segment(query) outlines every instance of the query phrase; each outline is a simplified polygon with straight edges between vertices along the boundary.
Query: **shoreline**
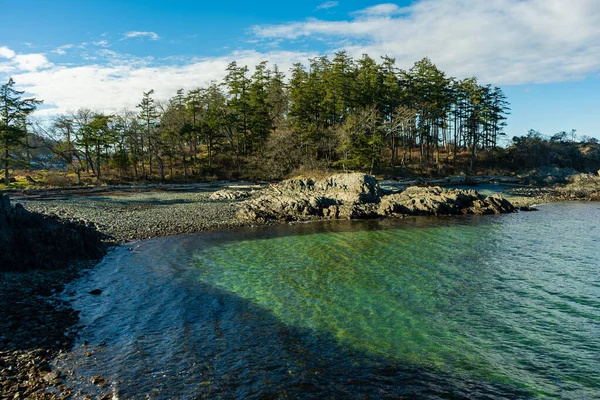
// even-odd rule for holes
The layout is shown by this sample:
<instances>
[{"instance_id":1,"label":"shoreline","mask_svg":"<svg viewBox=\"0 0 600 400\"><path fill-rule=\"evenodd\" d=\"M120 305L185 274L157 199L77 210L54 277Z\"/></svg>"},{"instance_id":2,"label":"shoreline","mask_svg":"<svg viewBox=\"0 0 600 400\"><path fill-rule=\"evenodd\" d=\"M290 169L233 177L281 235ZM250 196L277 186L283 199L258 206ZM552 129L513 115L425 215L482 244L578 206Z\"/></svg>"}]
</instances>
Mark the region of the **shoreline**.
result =
<instances>
[{"instance_id":1,"label":"shoreline","mask_svg":"<svg viewBox=\"0 0 600 400\"><path fill-rule=\"evenodd\" d=\"M43 271L37 270L16 273L2 272L0 278L0 331L6 332L0 335L0 385L3 398L59 399L68 397L73 394L64 377L51 370L51 360L70 350L77 334L66 334L76 328L78 320L77 313L69 304L57 298L67 284L93 268L101 259L76 263L63 269ZM135 241L158 237L281 223L272 221L264 222L242 220L236 215L239 205L248 197L214 198L214 191L225 188L221 185L183 190L153 190L141 192L126 192L119 190L83 196L78 195L54 198L18 198L13 203L21 203L28 210L57 216L67 220L85 220L96 226L99 231L111 237L110 245L115 246ZM583 199L567 199L551 196L551 192L537 187L518 196L510 195L510 200L516 207L524 207L559 201ZM253 194L262 192L246 187L241 190Z\"/></svg>"}]
</instances>

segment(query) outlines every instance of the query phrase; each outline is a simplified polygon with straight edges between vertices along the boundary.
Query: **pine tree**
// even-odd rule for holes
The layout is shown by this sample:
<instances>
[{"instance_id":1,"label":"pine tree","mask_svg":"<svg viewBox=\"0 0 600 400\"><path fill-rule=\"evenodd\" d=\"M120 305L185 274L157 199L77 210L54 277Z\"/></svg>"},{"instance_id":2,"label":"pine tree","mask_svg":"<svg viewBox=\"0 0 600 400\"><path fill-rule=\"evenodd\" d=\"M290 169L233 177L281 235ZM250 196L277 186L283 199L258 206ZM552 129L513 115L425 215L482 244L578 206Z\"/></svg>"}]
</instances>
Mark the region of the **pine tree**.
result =
<instances>
[{"instance_id":1,"label":"pine tree","mask_svg":"<svg viewBox=\"0 0 600 400\"><path fill-rule=\"evenodd\" d=\"M9 78L8 82L0 87L0 147L3 151L2 161L4 166L4 176L6 185L10 184L9 168L11 160L11 150L16 146L23 143L26 136L25 120L27 116L34 112L38 104L43 102L34 98L20 99L25 91L18 91L12 87L16 84L13 79Z\"/></svg>"}]
</instances>

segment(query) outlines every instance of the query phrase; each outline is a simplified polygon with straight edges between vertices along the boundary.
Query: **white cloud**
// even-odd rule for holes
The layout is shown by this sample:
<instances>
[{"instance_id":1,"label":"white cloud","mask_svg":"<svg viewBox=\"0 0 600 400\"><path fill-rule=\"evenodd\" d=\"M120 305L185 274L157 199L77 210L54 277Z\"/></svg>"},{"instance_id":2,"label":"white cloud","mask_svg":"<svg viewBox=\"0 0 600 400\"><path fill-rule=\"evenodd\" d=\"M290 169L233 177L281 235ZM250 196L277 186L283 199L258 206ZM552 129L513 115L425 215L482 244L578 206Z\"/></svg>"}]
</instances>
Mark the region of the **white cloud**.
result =
<instances>
[{"instance_id":1,"label":"white cloud","mask_svg":"<svg viewBox=\"0 0 600 400\"><path fill-rule=\"evenodd\" d=\"M100 41L91 42L91 44L96 46L103 47L109 47L109 45L108 41L104 40L100 40Z\"/></svg>"},{"instance_id":2,"label":"white cloud","mask_svg":"<svg viewBox=\"0 0 600 400\"><path fill-rule=\"evenodd\" d=\"M56 49L52 50L52 54L53 53L61 55L65 55L67 53L65 50L73 48L75 46L72 44L68 44L57 47Z\"/></svg>"},{"instance_id":3,"label":"white cloud","mask_svg":"<svg viewBox=\"0 0 600 400\"><path fill-rule=\"evenodd\" d=\"M44 105L52 107L39 110L35 115L42 116L54 115L83 107L106 112L114 112L124 108L134 109L141 99L142 93L154 88L156 99L167 99L173 96L178 88L193 89L224 77L228 63L235 60L241 65L248 65L251 69L261 61L266 60L279 65L281 71L287 71L295 63L304 61L317 54L280 51L263 54L255 51L234 52L227 56L194 60L182 65L152 66L147 59L128 56L105 50L100 55L109 59L110 64L97 64L73 67L56 65L46 70L26 72L12 75L18 85L37 98L44 99Z\"/></svg>"},{"instance_id":4,"label":"white cloud","mask_svg":"<svg viewBox=\"0 0 600 400\"><path fill-rule=\"evenodd\" d=\"M131 32L127 32L121 40L124 40L132 38L141 37L147 37L151 39L152 40L156 40L160 39L160 36L154 32L148 31L129 31Z\"/></svg>"},{"instance_id":5,"label":"white cloud","mask_svg":"<svg viewBox=\"0 0 600 400\"><path fill-rule=\"evenodd\" d=\"M326 1L326 2L319 4L316 8L316 10L330 9L338 6L340 2L336 1Z\"/></svg>"},{"instance_id":6,"label":"white cloud","mask_svg":"<svg viewBox=\"0 0 600 400\"><path fill-rule=\"evenodd\" d=\"M26 71L34 71L50 67L53 65L48 60L44 54L33 53L29 54L17 54L15 51L3 45L0 49L0 57L9 60L7 61L0 61L0 72L9 74L12 73Z\"/></svg>"},{"instance_id":7,"label":"white cloud","mask_svg":"<svg viewBox=\"0 0 600 400\"><path fill-rule=\"evenodd\" d=\"M1 48L0 46L0 57L4 58L11 59L15 56L15 52L7 47L6 46L2 46Z\"/></svg>"},{"instance_id":8,"label":"white cloud","mask_svg":"<svg viewBox=\"0 0 600 400\"><path fill-rule=\"evenodd\" d=\"M15 64L17 69L23 71L35 71L52 66L52 65L48 60L45 55L41 54L27 54L23 55L17 55L12 58Z\"/></svg>"},{"instance_id":9,"label":"white cloud","mask_svg":"<svg viewBox=\"0 0 600 400\"><path fill-rule=\"evenodd\" d=\"M355 12L354 14L358 15L375 16L390 16L400 14L404 12L402 8L395 4L391 3L384 3L386 4L381 4L366 8L366 9Z\"/></svg>"},{"instance_id":10,"label":"white cloud","mask_svg":"<svg viewBox=\"0 0 600 400\"><path fill-rule=\"evenodd\" d=\"M343 21L310 20L277 25L252 27L256 36L267 40L280 39L293 40L305 37L322 39L327 38L344 43L345 49L358 58L365 53L373 56L386 55L396 57L400 66L408 69L414 61L428 56L442 69L452 75L463 77L475 75L486 81L498 84L540 83L580 79L600 71L600 0L575 0L571 1L551 0L420 0L406 9L390 3L377 5L352 14L353 18Z\"/></svg>"}]
</instances>

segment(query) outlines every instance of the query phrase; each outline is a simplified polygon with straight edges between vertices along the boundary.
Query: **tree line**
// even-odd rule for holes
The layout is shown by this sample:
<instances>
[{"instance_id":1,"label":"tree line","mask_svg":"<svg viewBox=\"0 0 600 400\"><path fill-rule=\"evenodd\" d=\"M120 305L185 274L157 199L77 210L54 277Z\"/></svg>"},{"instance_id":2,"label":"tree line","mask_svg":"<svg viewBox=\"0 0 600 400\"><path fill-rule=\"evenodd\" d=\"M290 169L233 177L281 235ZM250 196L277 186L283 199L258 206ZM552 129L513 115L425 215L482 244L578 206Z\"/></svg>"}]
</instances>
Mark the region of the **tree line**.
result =
<instances>
[{"instance_id":1,"label":"tree line","mask_svg":"<svg viewBox=\"0 0 600 400\"><path fill-rule=\"evenodd\" d=\"M188 178L219 174L224 170L247 176L249 171L262 178L279 178L302 166L310 168L363 170L371 173L383 170L395 171L410 165L435 168L467 157L469 169L474 169L480 153L496 150L510 107L501 89L488 84L480 84L476 78L458 79L447 75L425 57L408 70L398 69L394 59L383 56L379 62L365 54L356 60L343 51L330 58L326 56L311 59L305 64L295 64L286 76L277 66L264 61L252 69L234 62L229 63L224 79L193 90L178 90L172 98L162 101L155 99L153 89L143 93L136 108L107 114L84 108L56 116L51 124L28 126L26 119L40 102L35 99L21 99L22 92L14 91L12 78L0 91L0 150L4 150L2 161L7 178L9 167L28 146L27 135L41 137L46 148L78 174L85 171L101 179L106 171L119 174L123 179Z\"/></svg>"}]
</instances>

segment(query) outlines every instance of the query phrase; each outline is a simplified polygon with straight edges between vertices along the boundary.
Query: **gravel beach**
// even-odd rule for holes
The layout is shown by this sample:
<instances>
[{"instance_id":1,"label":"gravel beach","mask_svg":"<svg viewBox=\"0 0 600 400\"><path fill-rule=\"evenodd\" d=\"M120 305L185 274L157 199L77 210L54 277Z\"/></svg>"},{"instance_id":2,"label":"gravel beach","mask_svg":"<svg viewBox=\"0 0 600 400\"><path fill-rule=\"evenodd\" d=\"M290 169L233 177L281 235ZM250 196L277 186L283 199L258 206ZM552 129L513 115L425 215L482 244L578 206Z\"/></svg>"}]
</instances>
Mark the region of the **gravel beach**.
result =
<instances>
[{"instance_id":1,"label":"gravel beach","mask_svg":"<svg viewBox=\"0 0 600 400\"><path fill-rule=\"evenodd\" d=\"M98 230L114 239L118 243L163 236L239 227L249 224L236 218L238 200L211 200L212 194L227 187L223 185L209 187L200 187L192 186L178 190L156 190L135 192L117 191L88 196L74 195L30 198L26 197L14 199L14 202L20 202L27 210L58 216L65 219L84 220L95 224ZM233 186L235 190L251 192L250 186Z\"/></svg>"}]
</instances>

